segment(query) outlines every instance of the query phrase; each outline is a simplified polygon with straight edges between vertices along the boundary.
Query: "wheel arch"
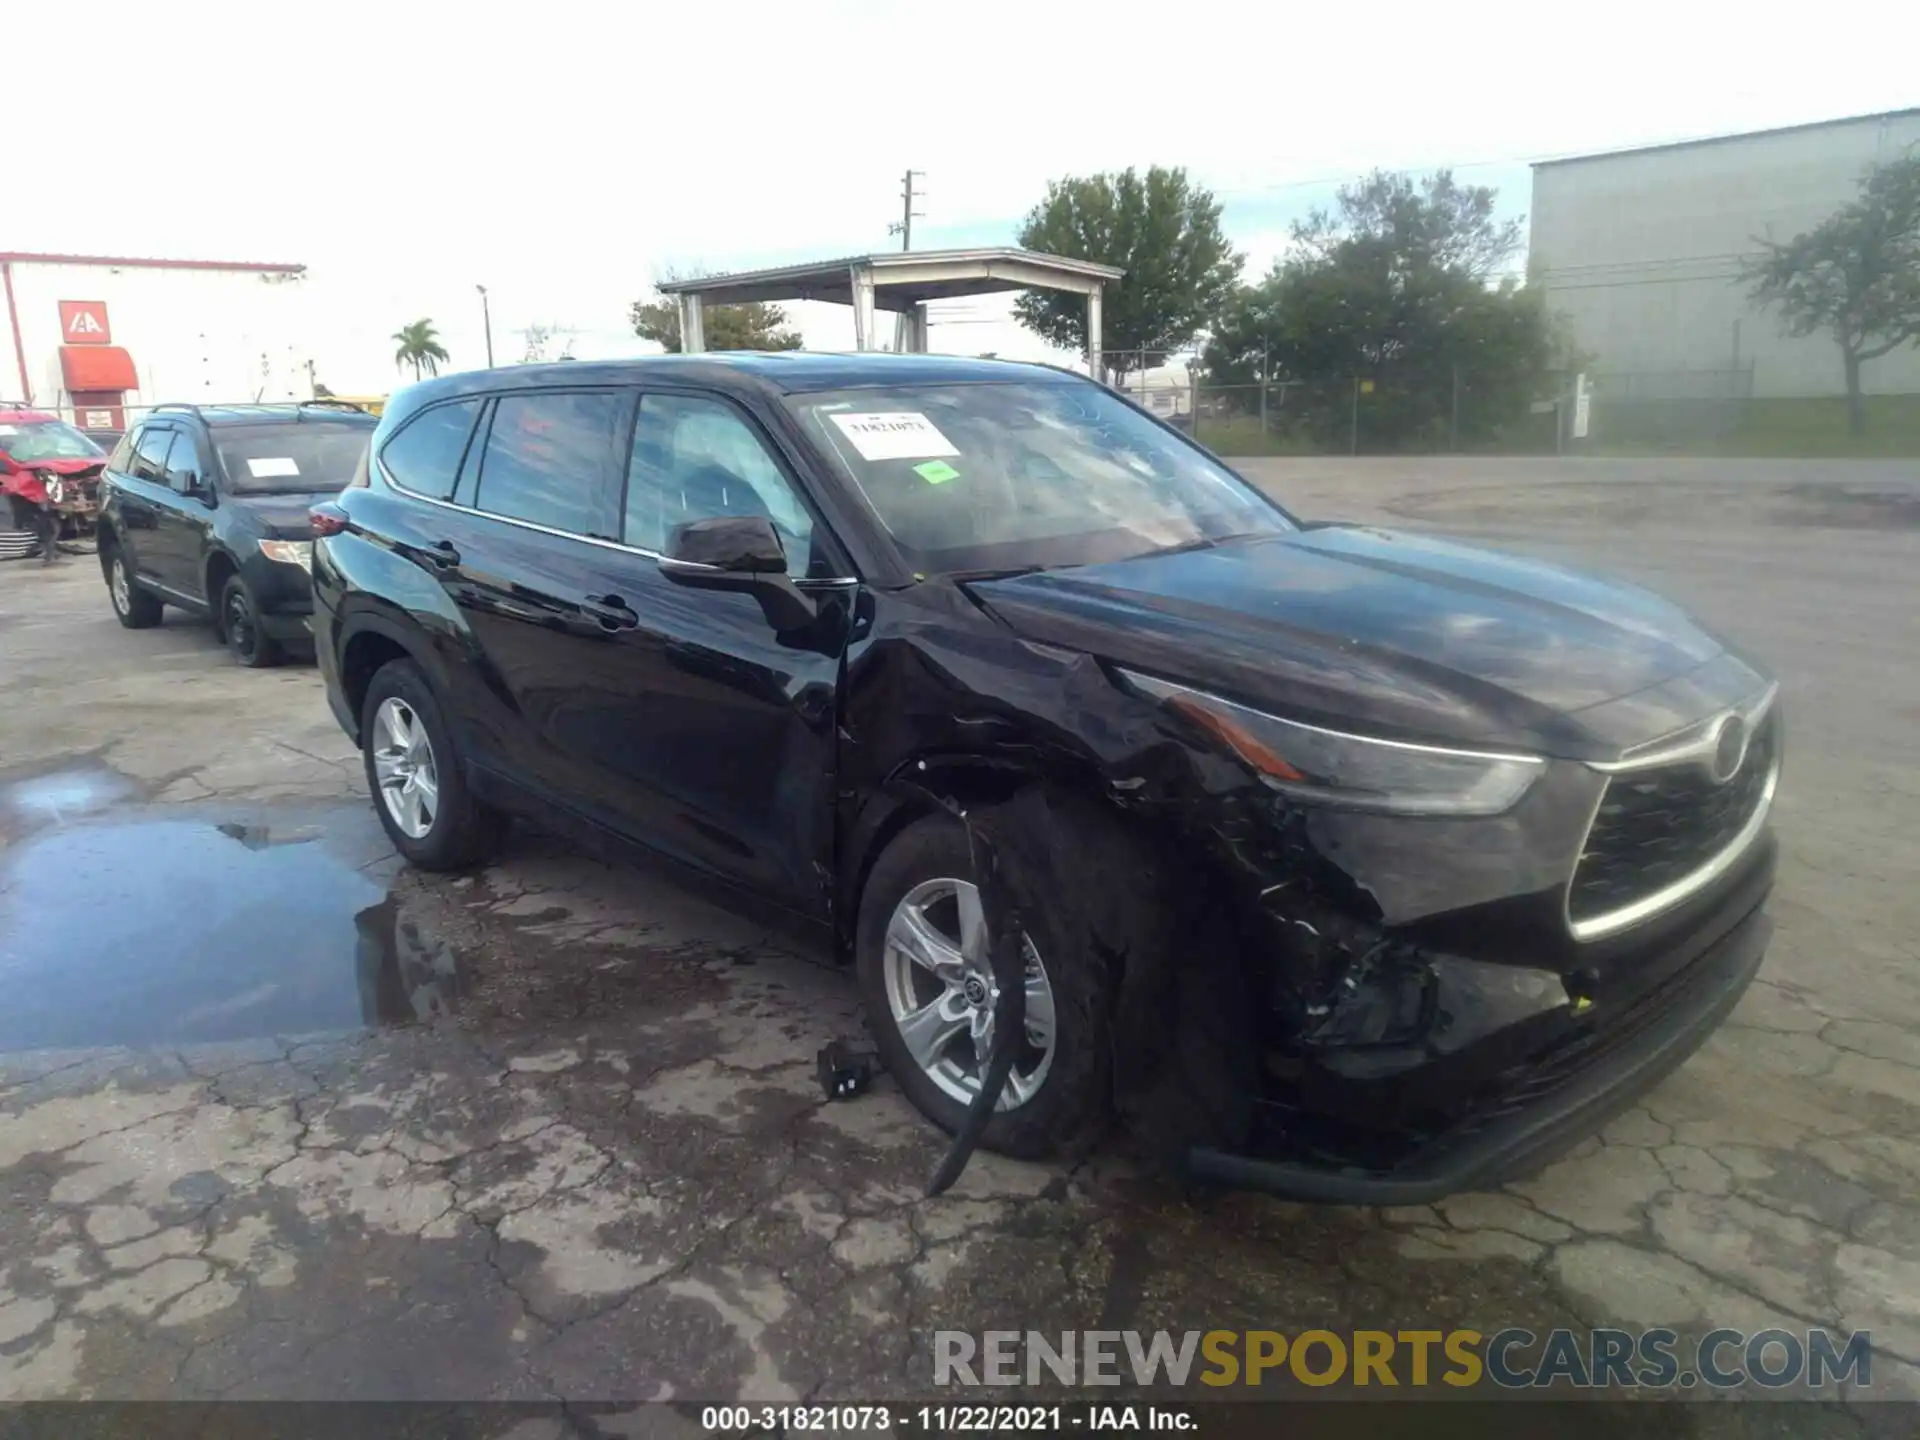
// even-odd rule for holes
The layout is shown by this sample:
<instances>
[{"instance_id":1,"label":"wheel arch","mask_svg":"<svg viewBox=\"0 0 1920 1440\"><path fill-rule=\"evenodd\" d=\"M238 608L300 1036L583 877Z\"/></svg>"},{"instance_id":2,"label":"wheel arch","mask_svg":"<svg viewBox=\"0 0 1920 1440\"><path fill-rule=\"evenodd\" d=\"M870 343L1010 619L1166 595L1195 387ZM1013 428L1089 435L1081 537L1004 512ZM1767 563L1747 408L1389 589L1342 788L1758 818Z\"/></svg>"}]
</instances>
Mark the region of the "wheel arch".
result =
<instances>
[{"instance_id":1,"label":"wheel arch","mask_svg":"<svg viewBox=\"0 0 1920 1440\"><path fill-rule=\"evenodd\" d=\"M111 561L114 553L122 548L122 542L117 527L107 513L103 511L96 525L96 557L104 579L109 578Z\"/></svg>"},{"instance_id":2,"label":"wheel arch","mask_svg":"<svg viewBox=\"0 0 1920 1440\"><path fill-rule=\"evenodd\" d=\"M228 580L240 573L240 564L224 546L216 546L210 549L203 565L203 583L207 607L216 637L224 644L227 638L224 628L221 597Z\"/></svg>"},{"instance_id":3,"label":"wheel arch","mask_svg":"<svg viewBox=\"0 0 1920 1440\"><path fill-rule=\"evenodd\" d=\"M361 713L369 685L380 668L396 659L409 659L419 666L431 684L438 686L438 667L431 658L431 647L414 627L381 611L358 609L345 615L339 623L337 646L339 685L353 722L353 739L360 744Z\"/></svg>"},{"instance_id":4,"label":"wheel arch","mask_svg":"<svg viewBox=\"0 0 1920 1440\"><path fill-rule=\"evenodd\" d=\"M852 957L860 903L875 863L895 837L912 824L937 813L963 813L974 806L1005 802L1021 791L1047 786L1099 811L1130 832L1140 833L1144 822L1124 810L1091 766L1045 764L1031 749L1012 754L988 751L945 751L909 757L894 766L849 826L839 871L835 910L835 954L844 963Z\"/></svg>"}]
</instances>

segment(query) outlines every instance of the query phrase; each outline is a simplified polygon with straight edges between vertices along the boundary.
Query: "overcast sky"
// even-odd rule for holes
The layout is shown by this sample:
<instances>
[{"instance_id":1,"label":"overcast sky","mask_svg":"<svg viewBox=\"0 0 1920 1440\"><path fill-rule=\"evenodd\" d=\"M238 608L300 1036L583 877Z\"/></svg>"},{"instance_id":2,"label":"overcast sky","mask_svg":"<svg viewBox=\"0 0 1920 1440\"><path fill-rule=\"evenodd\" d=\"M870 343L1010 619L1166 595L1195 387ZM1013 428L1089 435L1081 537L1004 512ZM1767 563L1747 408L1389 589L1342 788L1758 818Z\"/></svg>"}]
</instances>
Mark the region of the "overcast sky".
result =
<instances>
[{"instance_id":1,"label":"overcast sky","mask_svg":"<svg viewBox=\"0 0 1920 1440\"><path fill-rule=\"evenodd\" d=\"M1261 4L871 3L540 4L524 5L105 3L89 0L83 18L52 5L17 5L5 25L15 138L47 176L44 204L23 205L17 151L0 221L0 249L305 262L327 318L315 344L322 378L342 392L392 385L390 333L405 321L430 315L460 367L484 361L476 281L492 291L496 355L517 360L528 323L572 327L581 356L637 352L624 312L665 267L731 268L892 248L902 170L926 171L915 245L1005 243L1051 177L1136 165L1183 164L1222 199L1234 241L1264 268L1295 216L1365 169L1457 167L1525 214L1528 159L1831 118L1920 104L1920 5L1731 7L1675 3L1278 6ZM1034 351L1008 325L937 328L936 349ZM801 316L810 346L850 347L846 312L822 305ZM142 169L145 158L165 159L174 186Z\"/></svg>"}]
</instances>

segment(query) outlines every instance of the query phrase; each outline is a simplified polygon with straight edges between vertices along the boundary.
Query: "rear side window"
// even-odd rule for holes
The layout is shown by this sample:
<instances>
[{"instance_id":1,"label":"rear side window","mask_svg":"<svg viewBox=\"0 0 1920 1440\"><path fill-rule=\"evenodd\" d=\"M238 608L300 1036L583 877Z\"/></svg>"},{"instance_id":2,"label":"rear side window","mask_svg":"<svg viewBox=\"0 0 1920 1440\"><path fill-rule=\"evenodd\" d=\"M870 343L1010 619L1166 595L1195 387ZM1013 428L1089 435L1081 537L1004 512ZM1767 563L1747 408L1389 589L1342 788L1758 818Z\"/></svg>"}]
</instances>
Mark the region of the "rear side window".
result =
<instances>
[{"instance_id":1,"label":"rear side window","mask_svg":"<svg viewBox=\"0 0 1920 1440\"><path fill-rule=\"evenodd\" d=\"M380 462L396 484L409 491L437 499L446 499L452 492L473 426L483 402L477 398L427 408L407 422L381 449Z\"/></svg>"},{"instance_id":2,"label":"rear side window","mask_svg":"<svg viewBox=\"0 0 1920 1440\"><path fill-rule=\"evenodd\" d=\"M139 479L161 484L166 483L166 471L168 450L176 432L167 428L148 427L141 432L135 445L130 474Z\"/></svg>"},{"instance_id":3,"label":"rear side window","mask_svg":"<svg viewBox=\"0 0 1920 1440\"><path fill-rule=\"evenodd\" d=\"M632 396L614 392L511 394L498 397L480 472L475 506L482 511L569 533L611 538L613 500L618 494L625 459L622 442Z\"/></svg>"}]
</instances>

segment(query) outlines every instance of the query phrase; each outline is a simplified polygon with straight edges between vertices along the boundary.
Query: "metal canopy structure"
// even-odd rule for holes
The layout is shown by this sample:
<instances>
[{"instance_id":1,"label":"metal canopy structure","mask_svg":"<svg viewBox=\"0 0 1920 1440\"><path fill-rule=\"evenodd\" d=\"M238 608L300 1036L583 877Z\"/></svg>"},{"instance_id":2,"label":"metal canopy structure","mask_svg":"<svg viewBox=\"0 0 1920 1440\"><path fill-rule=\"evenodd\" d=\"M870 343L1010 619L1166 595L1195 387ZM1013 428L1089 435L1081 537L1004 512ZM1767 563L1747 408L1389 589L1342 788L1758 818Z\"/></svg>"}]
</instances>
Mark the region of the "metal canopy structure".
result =
<instances>
[{"instance_id":1,"label":"metal canopy structure","mask_svg":"<svg viewBox=\"0 0 1920 1440\"><path fill-rule=\"evenodd\" d=\"M820 300L852 306L857 350L875 349L875 311L888 311L906 316L905 350L926 353L929 325L926 306L929 301L1029 289L1045 289L1083 295L1087 301L1090 373L1100 376L1103 286L1125 274L1121 268L1011 247L880 253L756 271L661 283L658 291L678 298L683 352L704 352L704 306Z\"/></svg>"}]
</instances>

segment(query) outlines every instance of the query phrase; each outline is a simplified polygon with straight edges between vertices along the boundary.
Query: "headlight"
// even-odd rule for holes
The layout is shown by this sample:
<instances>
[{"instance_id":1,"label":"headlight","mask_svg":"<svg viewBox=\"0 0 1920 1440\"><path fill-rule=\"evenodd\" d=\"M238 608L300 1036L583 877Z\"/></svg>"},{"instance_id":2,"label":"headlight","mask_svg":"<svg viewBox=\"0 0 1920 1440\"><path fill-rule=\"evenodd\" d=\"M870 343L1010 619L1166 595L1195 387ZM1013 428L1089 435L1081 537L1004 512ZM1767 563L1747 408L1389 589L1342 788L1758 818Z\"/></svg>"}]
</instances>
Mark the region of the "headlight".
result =
<instances>
[{"instance_id":1,"label":"headlight","mask_svg":"<svg viewBox=\"0 0 1920 1440\"><path fill-rule=\"evenodd\" d=\"M1124 671L1124 678L1142 693L1160 700L1206 731L1259 774L1270 788L1301 801L1351 809L1407 815L1477 816L1501 814L1515 804L1545 769L1540 757L1459 750L1351 735L1278 718L1197 690Z\"/></svg>"},{"instance_id":2,"label":"headlight","mask_svg":"<svg viewBox=\"0 0 1920 1440\"><path fill-rule=\"evenodd\" d=\"M266 558L279 562L310 568L312 549L312 541L263 540L259 542L259 550Z\"/></svg>"},{"instance_id":3,"label":"headlight","mask_svg":"<svg viewBox=\"0 0 1920 1440\"><path fill-rule=\"evenodd\" d=\"M48 500L55 505L63 502L65 497L65 487L62 479L58 474L51 472L44 472L42 478L43 487Z\"/></svg>"}]
</instances>

